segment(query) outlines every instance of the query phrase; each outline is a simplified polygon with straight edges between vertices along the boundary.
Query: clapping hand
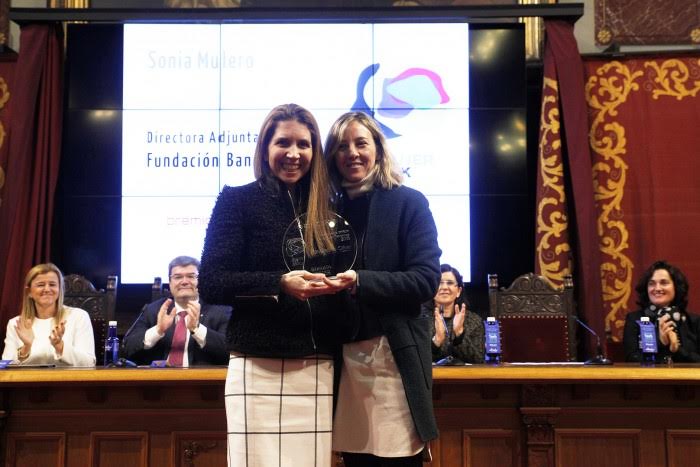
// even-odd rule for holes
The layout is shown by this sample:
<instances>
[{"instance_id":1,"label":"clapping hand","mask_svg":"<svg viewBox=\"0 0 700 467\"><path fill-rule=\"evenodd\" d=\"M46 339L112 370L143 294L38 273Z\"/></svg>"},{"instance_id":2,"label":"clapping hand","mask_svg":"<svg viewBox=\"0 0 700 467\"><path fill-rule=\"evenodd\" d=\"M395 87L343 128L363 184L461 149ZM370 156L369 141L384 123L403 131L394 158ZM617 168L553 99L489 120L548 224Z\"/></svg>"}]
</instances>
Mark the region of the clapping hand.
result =
<instances>
[{"instance_id":1,"label":"clapping hand","mask_svg":"<svg viewBox=\"0 0 700 467\"><path fill-rule=\"evenodd\" d=\"M455 304L454 309L453 329L455 337L462 335L464 331L464 325L466 314L466 304L459 305Z\"/></svg>"},{"instance_id":2,"label":"clapping hand","mask_svg":"<svg viewBox=\"0 0 700 467\"><path fill-rule=\"evenodd\" d=\"M433 338L433 342L436 347L441 347L444 342L446 338L447 330L445 326L445 322L438 306L434 307L434 320L435 334Z\"/></svg>"},{"instance_id":3,"label":"clapping hand","mask_svg":"<svg viewBox=\"0 0 700 467\"><path fill-rule=\"evenodd\" d=\"M51 345L53 346L57 354L61 355L63 352L64 343L63 342L63 336L65 332L65 321L61 321L60 323L54 326L49 337Z\"/></svg>"},{"instance_id":4,"label":"clapping hand","mask_svg":"<svg viewBox=\"0 0 700 467\"><path fill-rule=\"evenodd\" d=\"M157 317L157 331L161 336L165 334L174 321L176 313L170 312L169 314L168 312L171 307L173 303L173 298L169 298L164 301L159 310Z\"/></svg>"},{"instance_id":5,"label":"clapping hand","mask_svg":"<svg viewBox=\"0 0 700 467\"><path fill-rule=\"evenodd\" d=\"M186 320L186 324L188 329L192 334L196 331L199 325L200 318L201 306L198 302L193 301L189 301L185 310L187 313Z\"/></svg>"},{"instance_id":6,"label":"clapping hand","mask_svg":"<svg viewBox=\"0 0 700 467\"><path fill-rule=\"evenodd\" d=\"M20 316L16 324L15 329L19 338L23 342L24 346L31 347L34 339L34 335L32 327L32 319L26 319L20 315Z\"/></svg>"},{"instance_id":7,"label":"clapping hand","mask_svg":"<svg viewBox=\"0 0 700 467\"><path fill-rule=\"evenodd\" d=\"M677 352L680 346L679 340L676 331L676 324L671 319L670 315L667 314L658 319L659 331L659 338L662 344L669 347L669 350L673 353Z\"/></svg>"}]
</instances>

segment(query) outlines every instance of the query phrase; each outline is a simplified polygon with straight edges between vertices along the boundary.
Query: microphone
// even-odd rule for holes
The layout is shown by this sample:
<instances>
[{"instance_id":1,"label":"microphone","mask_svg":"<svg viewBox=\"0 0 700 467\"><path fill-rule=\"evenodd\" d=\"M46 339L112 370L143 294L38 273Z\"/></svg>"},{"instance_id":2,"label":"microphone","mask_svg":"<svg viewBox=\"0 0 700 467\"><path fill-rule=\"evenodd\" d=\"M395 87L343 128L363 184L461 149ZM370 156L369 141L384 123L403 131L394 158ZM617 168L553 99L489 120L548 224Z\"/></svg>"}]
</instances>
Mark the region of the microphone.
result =
<instances>
[{"instance_id":1,"label":"microphone","mask_svg":"<svg viewBox=\"0 0 700 467\"><path fill-rule=\"evenodd\" d=\"M574 319L585 329L592 334L596 338L597 342L596 352L596 356L584 362L584 365L612 365L612 361L605 356L603 352L602 345L599 337L595 331L584 323L578 317L574 316Z\"/></svg>"}]
</instances>

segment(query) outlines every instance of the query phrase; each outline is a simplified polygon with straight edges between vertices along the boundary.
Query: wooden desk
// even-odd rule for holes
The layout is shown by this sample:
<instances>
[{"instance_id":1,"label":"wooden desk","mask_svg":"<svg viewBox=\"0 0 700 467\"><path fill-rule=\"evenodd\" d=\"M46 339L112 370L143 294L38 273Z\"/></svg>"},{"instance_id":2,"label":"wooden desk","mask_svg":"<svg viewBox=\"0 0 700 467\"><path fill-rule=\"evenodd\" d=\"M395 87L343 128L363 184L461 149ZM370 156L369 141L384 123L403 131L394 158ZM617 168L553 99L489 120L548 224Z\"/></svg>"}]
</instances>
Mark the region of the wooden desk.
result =
<instances>
[{"instance_id":1,"label":"wooden desk","mask_svg":"<svg viewBox=\"0 0 700 467\"><path fill-rule=\"evenodd\" d=\"M700 367L687 366L644 368L632 364L609 367L505 365L500 367L481 366L434 368L434 400L441 436L433 445L434 467L469 466L561 466L565 467L632 466L700 466ZM166 369L33 369L0 371L0 389L3 457L10 466L190 466L195 465L224 466L226 449L223 392L226 368Z\"/></svg>"},{"instance_id":2,"label":"wooden desk","mask_svg":"<svg viewBox=\"0 0 700 467\"><path fill-rule=\"evenodd\" d=\"M175 368L153 369L147 368L125 369L16 369L0 371L0 390L5 413L3 437L5 464L9 466L97 466L106 467L226 465L226 423L223 396L226 367L190 369Z\"/></svg>"},{"instance_id":3,"label":"wooden desk","mask_svg":"<svg viewBox=\"0 0 700 467\"><path fill-rule=\"evenodd\" d=\"M698 396L700 385L700 366L650 367L624 364L604 367L585 366L507 365L500 367L476 366L464 368L434 368L434 404L441 435L434 447L434 466L519 466L603 467L664 466L700 466L700 413Z\"/></svg>"}]
</instances>

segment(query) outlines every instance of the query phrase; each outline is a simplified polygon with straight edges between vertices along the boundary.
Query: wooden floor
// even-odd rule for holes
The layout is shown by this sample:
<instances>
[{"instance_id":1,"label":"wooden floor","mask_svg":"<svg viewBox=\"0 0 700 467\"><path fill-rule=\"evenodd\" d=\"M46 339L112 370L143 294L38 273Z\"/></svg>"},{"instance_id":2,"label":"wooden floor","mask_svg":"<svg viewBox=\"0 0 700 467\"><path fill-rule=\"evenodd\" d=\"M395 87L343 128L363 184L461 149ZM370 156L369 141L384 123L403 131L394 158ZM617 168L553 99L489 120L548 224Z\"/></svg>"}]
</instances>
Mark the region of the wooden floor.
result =
<instances>
[{"instance_id":1,"label":"wooden floor","mask_svg":"<svg viewBox=\"0 0 700 467\"><path fill-rule=\"evenodd\" d=\"M441 435L432 445L434 467L463 466L491 467L520 466L604 467L649 466L697 467L700 463L700 367L688 366L645 368L630 364L605 367L526 365L481 366L434 368L434 404ZM223 389L225 367L184 369L36 369L0 370L0 426L2 433L1 454L7 466L225 466L226 452Z\"/></svg>"}]
</instances>

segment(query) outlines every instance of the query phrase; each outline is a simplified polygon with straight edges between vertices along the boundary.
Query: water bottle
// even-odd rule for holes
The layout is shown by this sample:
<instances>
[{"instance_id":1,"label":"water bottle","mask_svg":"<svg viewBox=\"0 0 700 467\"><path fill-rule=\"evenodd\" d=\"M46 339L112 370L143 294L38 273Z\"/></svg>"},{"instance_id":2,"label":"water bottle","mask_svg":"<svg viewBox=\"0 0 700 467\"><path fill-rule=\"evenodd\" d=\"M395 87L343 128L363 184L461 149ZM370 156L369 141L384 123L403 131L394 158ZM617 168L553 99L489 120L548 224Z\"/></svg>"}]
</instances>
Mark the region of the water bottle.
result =
<instances>
[{"instance_id":1,"label":"water bottle","mask_svg":"<svg viewBox=\"0 0 700 467\"><path fill-rule=\"evenodd\" d=\"M495 317L488 317L484 324L485 324L485 363L495 365L499 365L501 358L500 334L499 325Z\"/></svg>"},{"instance_id":2,"label":"water bottle","mask_svg":"<svg viewBox=\"0 0 700 467\"><path fill-rule=\"evenodd\" d=\"M116 363L119 358L119 339L117 336L117 321L109 321L108 334L107 338L105 339L104 350L104 366L106 367Z\"/></svg>"},{"instance_id":3,"label":"water bottle","mask_svg":"<svg viewBox=\"0 0 700 467\"><path fill-rule=\"evenodd\" d=\"M657 351L658 351L657 345L655 325L650 320L648 317L642 317L638 322L640 330L639 341L639 345L642 353L641 366L650 366L655 364Z\"/></svg>"}]
</instances>

